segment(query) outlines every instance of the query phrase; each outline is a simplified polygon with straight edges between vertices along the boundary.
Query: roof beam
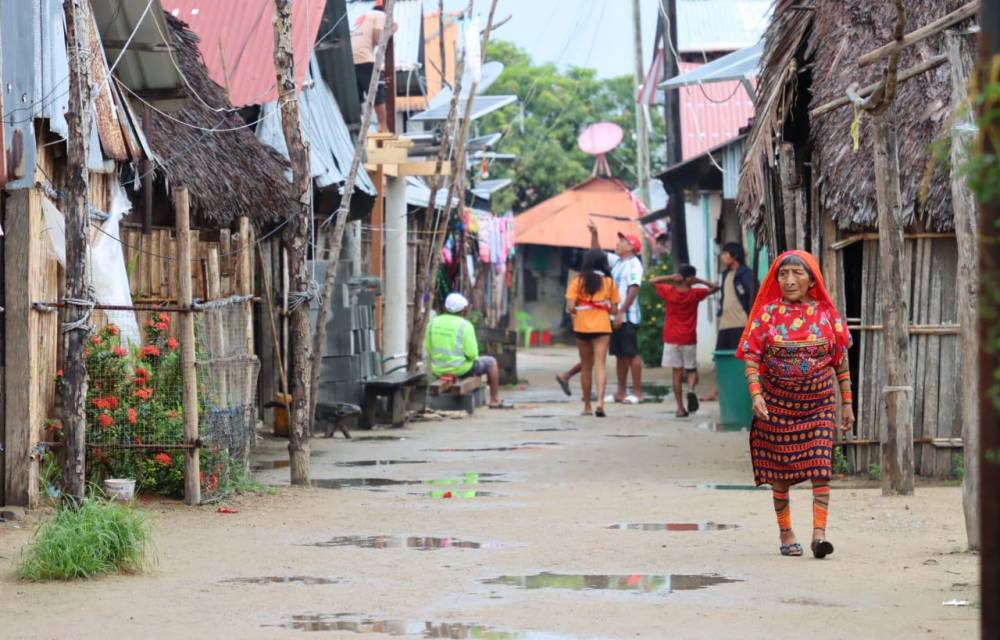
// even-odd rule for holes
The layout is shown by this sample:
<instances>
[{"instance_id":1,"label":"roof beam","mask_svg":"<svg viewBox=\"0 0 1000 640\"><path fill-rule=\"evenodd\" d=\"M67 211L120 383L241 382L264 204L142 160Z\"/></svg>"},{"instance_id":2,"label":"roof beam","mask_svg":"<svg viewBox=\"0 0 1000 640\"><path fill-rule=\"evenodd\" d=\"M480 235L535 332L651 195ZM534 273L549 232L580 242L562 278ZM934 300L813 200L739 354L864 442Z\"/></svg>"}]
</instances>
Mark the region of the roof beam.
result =
<instances>
[{"instance_id":1,"label":"roof beam","mask_svg":"<svg viewBox=\"0 0 1000 640\"><path fill-rule=\"evenodd\" d=\"M981 0L974 0L962 7L906 35L900 43L894 42L882 46L862 56L858 60L859 67L864 67L879 61L904 48L933 36L956 24L976 15L981 6Z\"/></svg>"},{"instance_id":2,"label":"roof beam","mask_svg":"<svg viewBox=\"0 0 1000 640\"><path fill-rule=\"evenodd\" d=\"M928 59L921 63L899 73L898 82L901 83L938 67L947 62L947 56L943 54ZM812 109L809 114L811 118L816 118L851 104L851 99L845 96L831 101ZM883 81L878 81L862 88L856 92L859 97L864 98L871 95L882 86Z\"/></svg>"}]
</instances>

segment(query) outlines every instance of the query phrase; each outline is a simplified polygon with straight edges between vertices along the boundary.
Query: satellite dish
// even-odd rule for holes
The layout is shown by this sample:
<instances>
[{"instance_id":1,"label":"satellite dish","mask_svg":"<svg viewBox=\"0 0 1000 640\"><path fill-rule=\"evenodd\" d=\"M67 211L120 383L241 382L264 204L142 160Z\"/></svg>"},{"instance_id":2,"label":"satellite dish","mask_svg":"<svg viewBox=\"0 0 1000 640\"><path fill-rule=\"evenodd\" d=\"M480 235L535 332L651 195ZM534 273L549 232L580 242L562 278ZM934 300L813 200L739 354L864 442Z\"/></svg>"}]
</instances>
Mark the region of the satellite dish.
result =
<instances>
[{"instance_id":1,"label":"satellite dish","mask_svg":"<svg viewBox=\"0 0 1000 640\"><path fill-rule=\"evenodd\" d=\"M582 132L578 138L578 146L583 152L596 157L595 165L591 175L595 176L601 174L611 178L612 174L605 155L611 151L620 144L624 136L623 130L616 124L609 122L601 122L590 126Z\"/></svg>"}]
</instances>

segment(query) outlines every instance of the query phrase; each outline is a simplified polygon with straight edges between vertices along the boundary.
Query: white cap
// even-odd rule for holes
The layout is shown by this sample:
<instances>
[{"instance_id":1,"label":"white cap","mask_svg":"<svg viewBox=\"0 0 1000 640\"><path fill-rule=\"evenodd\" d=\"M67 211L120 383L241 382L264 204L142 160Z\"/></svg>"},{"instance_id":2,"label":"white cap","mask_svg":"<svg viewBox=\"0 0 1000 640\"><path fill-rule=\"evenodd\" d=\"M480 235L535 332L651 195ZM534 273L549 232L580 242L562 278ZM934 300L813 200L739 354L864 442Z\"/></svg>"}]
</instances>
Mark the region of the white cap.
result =
<instances>
[{"instance_id":1,"label":"white cap","mask_svg":"<svg viewBox=\"0 0 1000 640\"><path fill-rule=\"evenodd\" d=\"M465 297L459 293L450 293L445 300L445 309L450 313L460 313L468 307L469 303Z\"/></svg>"}]
</instances>

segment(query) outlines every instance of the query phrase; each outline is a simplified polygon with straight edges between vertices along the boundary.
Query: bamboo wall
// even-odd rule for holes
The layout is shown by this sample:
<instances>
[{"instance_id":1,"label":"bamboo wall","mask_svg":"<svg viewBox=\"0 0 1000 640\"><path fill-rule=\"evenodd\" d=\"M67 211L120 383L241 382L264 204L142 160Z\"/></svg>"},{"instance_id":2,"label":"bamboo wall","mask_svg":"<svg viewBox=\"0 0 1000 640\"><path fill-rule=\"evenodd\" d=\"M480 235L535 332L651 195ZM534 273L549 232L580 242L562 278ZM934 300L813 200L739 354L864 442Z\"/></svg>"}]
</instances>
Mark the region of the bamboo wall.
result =
<instances>
[{"instance_id":1,"label":"bamboo wall","mask_svg":"<svg viewBox=\"0 0 1000 640\"><path fill-rule=\"evenodd\" d=\"M914 392L915 465L917 474L924 477L946 477L952 473L952 455L960 452L961 428L957 404L960 385L976 383L962 379L956 306L957 248L954 238L916 238L906 240L910 287L909 298L911 320L910 359ZM858 411L857 444L845 447L845 452L854 469L864 473L873 464L880 464L880 447L881 392L885 376L880 325L882 321L880 298L883 285L900 289L901 281L883 284L879 281L878 240L865 240L863 251L863 274L860 327L859 374L855 383Z\"/></svg>"}]
</instances>

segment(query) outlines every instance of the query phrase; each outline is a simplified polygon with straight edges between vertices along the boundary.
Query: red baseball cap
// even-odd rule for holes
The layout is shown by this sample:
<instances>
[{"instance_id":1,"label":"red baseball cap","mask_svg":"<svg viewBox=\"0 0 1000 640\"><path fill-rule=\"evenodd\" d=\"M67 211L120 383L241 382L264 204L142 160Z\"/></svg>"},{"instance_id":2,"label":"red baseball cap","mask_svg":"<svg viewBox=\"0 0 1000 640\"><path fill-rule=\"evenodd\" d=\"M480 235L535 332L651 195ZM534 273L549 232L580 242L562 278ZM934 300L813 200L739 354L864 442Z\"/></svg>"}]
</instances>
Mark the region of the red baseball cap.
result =
<instances>
[{"instance_id":1,"label":"red baseball cap","mask_svg":"<svg viewBox=\"0 0 1000 640\"><path fill-rule=\"evenodd\" d=\"M628 235L618 232L618 238L625 241L629 243L635 253L637 254L641 253L642 248L641 243L637 236L633 235Z\"/></svg>"}]
</instances>

